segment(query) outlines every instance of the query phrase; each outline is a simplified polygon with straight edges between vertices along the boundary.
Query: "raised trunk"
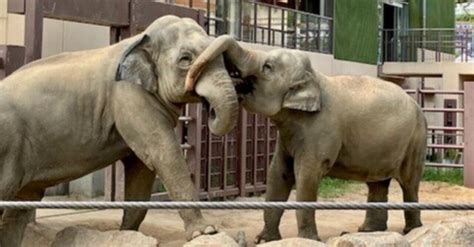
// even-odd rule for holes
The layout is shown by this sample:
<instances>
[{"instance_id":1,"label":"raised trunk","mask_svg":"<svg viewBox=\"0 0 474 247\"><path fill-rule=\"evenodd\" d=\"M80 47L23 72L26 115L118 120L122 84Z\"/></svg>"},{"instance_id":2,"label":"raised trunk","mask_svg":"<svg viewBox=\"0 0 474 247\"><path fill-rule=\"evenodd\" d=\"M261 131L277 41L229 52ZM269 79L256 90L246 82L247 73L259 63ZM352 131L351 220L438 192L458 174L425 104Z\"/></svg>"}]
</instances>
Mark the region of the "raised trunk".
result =
<instances>
[{"instance_id":1,"label":"raised trunk","mask_svg":"<svg viewBox=\"0 0 474 247\"><path fill-rule=\"evenodd\" d=\"M237 120L239 107L238 102L237 95L231 80L227 73L221 73L217 75L214 74L212 81L204 78L197 83L195 91L199 95L205 98L209 103L211 107L210 111L209 128L211 132L217 135L223 135L231 131L235 127Z\"/></svg>"}]
</instances>

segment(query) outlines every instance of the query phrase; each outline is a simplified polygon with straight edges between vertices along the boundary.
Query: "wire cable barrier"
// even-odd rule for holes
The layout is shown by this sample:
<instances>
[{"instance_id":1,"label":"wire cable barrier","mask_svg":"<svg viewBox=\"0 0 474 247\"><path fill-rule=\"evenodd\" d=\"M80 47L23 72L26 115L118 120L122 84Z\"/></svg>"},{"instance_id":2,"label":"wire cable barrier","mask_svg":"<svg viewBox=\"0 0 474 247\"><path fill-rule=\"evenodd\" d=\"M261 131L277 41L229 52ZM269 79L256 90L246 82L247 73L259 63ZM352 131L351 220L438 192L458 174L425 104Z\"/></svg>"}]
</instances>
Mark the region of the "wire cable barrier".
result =
<instances>
[{"instance_id":1,"label":"wire cable barrier","mask_svg":"<svg viewBox=\"0 0 474 247\"><path fill-rule=\"evenodd\" d=\"M213 202L191 201L183 201L135 202L129 201L123 202L73 201L45 201L41 202L35 201L0 201L0 209L33 209L37 208L44 209L56 209L60 208L65 209L198 209L274 209L312 209L335 210L354 210L377 209L402 210L410 209L429 210L474 210L474 203L381 203L377 202L371 203L343 202L229 202Z\"/></svg>"}]
</instances>

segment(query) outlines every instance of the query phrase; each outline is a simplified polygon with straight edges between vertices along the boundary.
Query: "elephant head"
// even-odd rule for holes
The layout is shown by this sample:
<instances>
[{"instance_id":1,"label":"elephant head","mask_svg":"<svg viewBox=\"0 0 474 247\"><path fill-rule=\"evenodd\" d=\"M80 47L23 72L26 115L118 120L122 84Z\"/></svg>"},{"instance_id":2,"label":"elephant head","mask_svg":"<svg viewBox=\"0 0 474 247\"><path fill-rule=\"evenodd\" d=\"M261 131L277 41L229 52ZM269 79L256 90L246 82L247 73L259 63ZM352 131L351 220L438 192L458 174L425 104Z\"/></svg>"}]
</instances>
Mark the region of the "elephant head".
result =
<instances>
[{"instance_id":1,"label":"elephant head","mask_svg":"<svg viewBox=\"0 0 474 247\"><path fill-rule=\"evenodd\" d=\"M319 80L324 78L321 75L313 71L309 58L303 53L299 51L284 49L278 49L268 52L246 49L240 46L235 40L228 36L220 36L203 52L193 65L189 72L186 83L190 84L198 78L200 72L206 66L202 66L216 57L223 53L232 63L238 70L240 77L244 78L243 82L236 84L235 86L244 107L249 111L262 114L269 117L276 115L283 109L290 109L308 112L317 112L320 108L320 89Z\"/></svg>"},{"instance_id":2,"label":"elephant head","mask_svg":"<svg viewBox=\"0 0 474 247\"><path fill-rule=\"evenodd\" d=\"M116 80L124 80L139 84L146 90L172 108L178 109L183 103L206 102L211 108L209 127L211 132L220 135L224 134L232 130L236 122L238 111L238 104L237 95L232 82L226 70L222 56L217 56L206 62L206 69L202 71L200 79L196 82L196 86L185 88L185 80L187 72L201 52L203 52L212 41L201 27L194 20L172 16L165 16L156 20L142 33L128 40L128 46L120 61L117 71Z\"/></svg>"}]
</instances>

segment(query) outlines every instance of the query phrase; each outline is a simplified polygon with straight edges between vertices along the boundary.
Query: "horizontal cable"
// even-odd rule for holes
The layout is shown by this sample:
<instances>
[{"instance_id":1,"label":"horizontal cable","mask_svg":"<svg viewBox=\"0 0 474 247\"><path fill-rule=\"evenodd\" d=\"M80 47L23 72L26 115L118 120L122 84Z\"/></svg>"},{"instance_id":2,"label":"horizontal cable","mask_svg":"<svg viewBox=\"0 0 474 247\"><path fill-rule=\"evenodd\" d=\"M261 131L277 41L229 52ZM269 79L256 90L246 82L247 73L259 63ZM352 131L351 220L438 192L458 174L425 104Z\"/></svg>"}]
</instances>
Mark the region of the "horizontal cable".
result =
<instances>
[{"instance_id":1,"label":"horizontal cable","mask_svg":"<svg viewBox=\"0 0 474 247\"><path fill-rule=\"evenodd\" d=\"M198 209L290 209L314 209L337 210L346 209L350 210L381 209L402 210L409 209L432 210L474 210L474 203L376 203L336 202L233 202L213 202L191 201L181 201L173 202L169 201L149 202L110 202L84 201L78 202L64 201L60 202L48 201L37 202L33 201L0 201L0 208L5 209L33 209L37 208L46 209L56 209L60 208L67 209Z\"/></svg>"}]
</instances>

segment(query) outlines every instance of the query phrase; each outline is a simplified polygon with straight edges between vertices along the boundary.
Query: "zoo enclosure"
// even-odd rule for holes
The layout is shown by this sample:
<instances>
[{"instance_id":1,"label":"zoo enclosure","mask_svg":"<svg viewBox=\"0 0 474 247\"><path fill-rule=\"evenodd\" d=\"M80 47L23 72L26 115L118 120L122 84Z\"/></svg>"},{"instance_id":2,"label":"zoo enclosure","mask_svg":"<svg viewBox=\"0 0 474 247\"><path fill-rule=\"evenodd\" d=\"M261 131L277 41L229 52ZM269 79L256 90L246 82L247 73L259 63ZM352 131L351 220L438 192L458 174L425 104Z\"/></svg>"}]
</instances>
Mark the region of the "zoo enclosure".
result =
<instances>
[{"instance_id":1,"label":"zoo enclosure","mask_svg":"<svg viewBox=\"0 0 474 247\"><path fill-rule=\"evenodd\" d=\"M267 119L241 110L238 127L230 134L223 137L211 136L207 129L207 111L198 104L187 105L176 131L182 142L182 147L192 172L196 188L200 191L200 198L211 199L216 197L239 196L262 192L265 190L267 166L270 162L275 145L276 129ZM199 10L143 0L122 0L70 0L66 1L44 0L27 1L23 0L9 0L8 7L10 13L26 14L25 47L3 47L5 51L4 68L15 64L10 61L30 62L41 57L42 27L43 17L102 25L111 27L110 35L111 44L132 35L143 29L155 19L163 15L170 14L192 18L210 31L212 24L206 24L206 12ZM452 149L464 150L464 164L473 164L474 160L470 155L473 149L466 140L474 140L470 129L465 129L461 126L451 128L431 126L430 132L447 134L451 131L464 132L464 143L458 144L430 143L429 150ZM276 42L271 31L259 36L255 30L266 30L274 25L270 17L267 28L259 28L260 22L255 17L251 23L241 23L242 28L247 27L254 30L247 38L242 36L243 40L259 43L274 44L286 47L295 44L296 48L305 49L305 42L292 42L285 37L280 44ZM108 200L121 200L123 196L123 167L118 163L107 169L107 182L106 191ZM467 105L465 109L424 109L425 112L464 112L464 126L472 126L474 113ZM421 95L433 93L421 88L411 92L423 99ZM466 180L474 175L472 166L465 166ZM472 100L473 88L466 88L464 99ZM465 167L461 164L452 165L440 163L429 165L445 167ZM160 192L153 195L156 200L166 197L166 193ZM324 46L316 46L322 39L316 39L317 43L307 46L325 50ZM298 19L307 27L308 16ZM298 11L282 9L282 13L294 12L296 17ZM309 34L304 34L303 41L308 41ZM92 15L91 8L101 15ZM258 4L248 1L254 9ZM462 92L453 92L459 96ZM8 56L16 58L12 60ZM467 124L470 120L472 125Z\"/></svg>"}]
</instances>

